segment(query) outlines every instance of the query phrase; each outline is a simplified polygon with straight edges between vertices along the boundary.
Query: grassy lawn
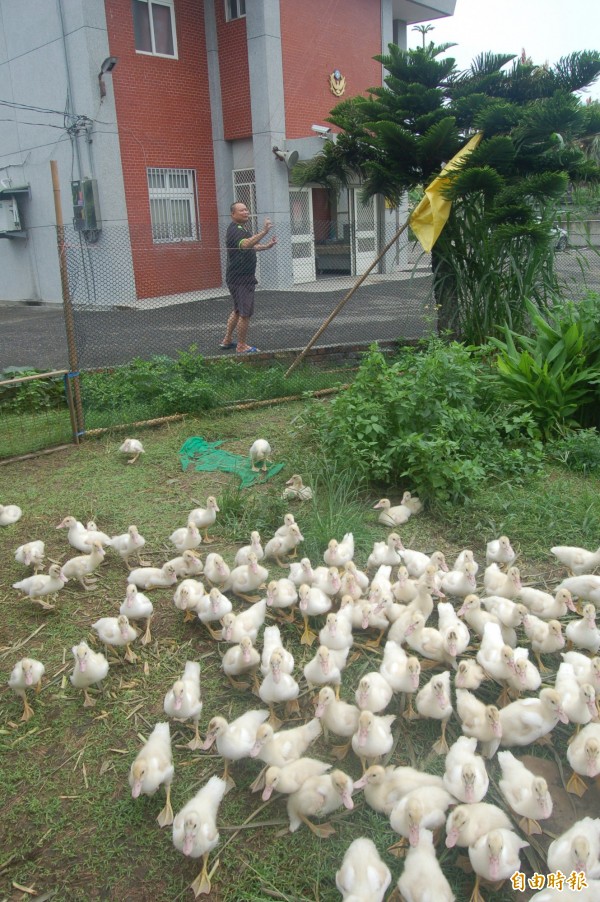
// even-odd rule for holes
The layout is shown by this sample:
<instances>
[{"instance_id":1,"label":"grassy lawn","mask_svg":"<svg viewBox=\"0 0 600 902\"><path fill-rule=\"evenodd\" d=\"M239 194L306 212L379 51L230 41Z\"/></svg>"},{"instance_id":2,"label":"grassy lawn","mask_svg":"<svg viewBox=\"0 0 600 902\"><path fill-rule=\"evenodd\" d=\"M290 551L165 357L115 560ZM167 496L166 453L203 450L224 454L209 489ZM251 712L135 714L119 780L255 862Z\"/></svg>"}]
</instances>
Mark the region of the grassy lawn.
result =
<instances>
[{"instance_id":1,"label":"grassy lawn","mask_svg":"<svg viewBox=\"0 0 600 902\"><path fill-rule=\"evenodd\" d=\"M228 687L219 666L227 644L214 642L199 622L184 623L168 589L151 592L155 610L150 646L136 645L138 664L112 665L95 708L84 708L82 696L68 682L73 663L71 647L82 639L101 651L90 625L100 616L115 616L125 594L127 570L119 557L108 550L95 591L86 592L71 581L60 594L55 612L45 612L10 587L27 573L14 559L15 547L38 537L46 542L46 558L61 561L76 554L56 526L69 513L84 522L92 518L108 534L122 533L134 522L146 540L145 554L157 567L177 554L167 538L210 493L216 495L221 509L208 551L218 550L231 565L237 547L249 542L251 530L258 529L266 542L292 508L306 540L300 551L317 567L329 539L354 532L357 564L364 567L373 542L387 536L371 508L382 494L398 500L406 486L356 486L350 459L345 472L333 471L324 463L303 422L301 404L269 409L205 416L138 433L147 453L132 467L117 452L122 436L108 435L75 448L0 468L0 503L18 503L25 513L17 524L0 530L0 707L0 782L4 807L0 831L0 899L109 900L135 902L194 898L189 885L199 872L199 863L185 858L173 847L170 828L160 829L155 822L165 794L132 800L127 780L130 764L156 722L165 719L162 699L189 659L201 661L204 708L199 726L202 734L216 713L232 719L250 707L264 707L258 698ZM340 810L329 818L337 833L319 840L305 827L290 835L283 797L265 803L248 789L262 763L247 759L233 766L237 787L225 797L218 816L220 865L215 874L210 898L222 902L256 902L271 899L305 902L338 900L334 875L350 842L359 835L371 836L397 881L403 862L386 851L398 838L385 818L372 811L357 792L354 811ZM600 534L600 480L550 468L523 489L507 483L486 487L467 508L424 511L401 530L404 545L430 552L439 547L450 561L467 546L483 566L487 541L507 532L519 554L518 563L525 583L552 589L565 575L548 550L556 543L597 547ZM551 839L587 813L596 816L600 799L594 786L581 801L563 790L570 772L564 752L575 727L558 724L551 745L520 749L550 781L556 809L544 835L533 838L522 859L523 871L546 873L545 852ZM245 455L255 437L267 437L285 468L274 480L240 493L234 476L181 470L176 451L192 435L225 442L224 449ZM172 799L176 813L223 764L214 750L189 752L190 725L171 723L175 770ZM424 720L405 721L395 696L387 712L397 714L390 762L443 773L443 759L431 751L440 726ZM21 702L5 685L13 666L24 654L45 662L46 674L40 695L29 694L35 717L21 723ZM299 645L299 626L280 623L285 646L295 654L302 720L313 716L312 698L300 674L315 650ZM437 854L460 902L468 899L475 879L460 868L461 849L446 849L442 834ZM381 652L360 648L358 657L344 672L341 697L350 702L361 675L380 666ZM316 489L316 501L291 506L280 498L284 481L297 471ZM507 882L499 891L483 890L486 900L528 899L529 893L513 892ZM486 800L503 804L498 788L498 764L489 762L490 788ZM360 762L351 753L341 766L356 780L360 775ZM321 737L309 754L331 762L329 747ZM499 689L487 682L478 693L486 702L496 698ZM460 735L460 723L454 714L447 729L450 744ZM561 659L548 657L550 683ZM275 564L269 567L271 579L287 574Z\"/></svg>"}]
</instances>

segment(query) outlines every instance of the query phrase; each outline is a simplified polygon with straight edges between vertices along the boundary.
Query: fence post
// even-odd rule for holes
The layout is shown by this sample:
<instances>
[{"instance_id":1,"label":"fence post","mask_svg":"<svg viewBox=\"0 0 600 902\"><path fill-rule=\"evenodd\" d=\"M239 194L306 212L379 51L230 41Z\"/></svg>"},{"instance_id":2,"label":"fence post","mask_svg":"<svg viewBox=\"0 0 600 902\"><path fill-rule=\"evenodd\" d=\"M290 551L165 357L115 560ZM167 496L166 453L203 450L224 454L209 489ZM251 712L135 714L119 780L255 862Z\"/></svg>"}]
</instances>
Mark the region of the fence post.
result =
<instances>
[{"instance_id":1,"label":"fence post","mask_svg":"<svg viewBox=\"0 0 600 902\"><path fill-rule=\"evenodd\" d=\"M73 378L73 392L75 404L76 426L74 437L75 442L79 444L79 437L84 431L84 421L79 379L79 370L76 345L72 303L69 288L66 254L66 248L57 161L51 159L50 164L51 170L57 233L57 242L61 283L63 307L66 331L70 373L66 376L66 380Z\"/></svg>"}]
</instances>

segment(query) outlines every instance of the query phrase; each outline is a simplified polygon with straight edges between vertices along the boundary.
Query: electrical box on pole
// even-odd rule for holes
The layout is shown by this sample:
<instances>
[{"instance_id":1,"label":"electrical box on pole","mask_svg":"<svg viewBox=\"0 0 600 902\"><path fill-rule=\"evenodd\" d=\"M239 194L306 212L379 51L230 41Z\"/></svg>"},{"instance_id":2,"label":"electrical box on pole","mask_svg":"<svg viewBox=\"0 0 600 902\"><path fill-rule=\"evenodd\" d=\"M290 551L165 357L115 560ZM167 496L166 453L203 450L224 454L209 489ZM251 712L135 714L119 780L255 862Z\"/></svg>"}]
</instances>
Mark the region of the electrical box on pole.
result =
<instances>
[{"instance_id":1,"label":"electrical box on pole","mask_svg":"<svg viewBox=\"0 0 600 902\"><path fill-rule=\"evenodd\" d=\"M83 178L83 179L71 181L73 210L73 224L76 231L99 231L102 227L98 194L97 179Z\"/></svg>"}]
</instances>

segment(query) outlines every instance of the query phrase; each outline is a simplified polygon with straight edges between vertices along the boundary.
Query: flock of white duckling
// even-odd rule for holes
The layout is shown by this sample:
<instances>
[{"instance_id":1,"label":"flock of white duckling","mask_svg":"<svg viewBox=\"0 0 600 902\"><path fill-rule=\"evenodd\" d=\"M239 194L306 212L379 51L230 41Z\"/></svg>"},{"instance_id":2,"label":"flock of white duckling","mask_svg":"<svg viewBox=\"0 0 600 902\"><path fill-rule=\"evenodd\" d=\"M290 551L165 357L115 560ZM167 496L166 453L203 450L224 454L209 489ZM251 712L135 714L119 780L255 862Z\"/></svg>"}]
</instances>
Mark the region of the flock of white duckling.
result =
<instances>
[{"instance_id":1,"label":"flock of white duckling","mask_svg":"<svg viewBox=\"0 0 600 902\"><path fill-rule=\"evenodd\" d=\"M169 721L158 723L130 767L129 781L133 798L165 788L167 802L157 818L160 826L172 825L174 846L185 855L202 859L202 870L191 886L196 896L210 891L209 853L218 846L218 808L232 782L230 764L244 758L258 758L265 766L251 786L266 802L274 792L286 797L290 832L304 824L323 839L335 831L330 823L314 823L340 808L354 808L353 794L363 789L366 803L389 820L406 855L396 889L406 902L456 899L435 852L439 828L446 827L445 847L465 846L476 878L471 900L481 900L480 881L501 882L521 870L520 851L529 844L515 829L514 814L524 835L543 831L539 823L552 815L553 801L546 783L508 749L522 749L549 736L558 722L575 725L566 756L573 772L566 789L581 796L600 771L600 729L597 700L600 690L600 634L595 621L600 599L600 552L561 546L551 551L570 573L552 594L522 584L510 541L505 535L487 544L483 589L478 595L479 566L471 550L463 550L450 570L441 551L428 554L405 547L397 530L422 508L419 500L406 491L400 505L378 501L379 522L393 529L385 541L375 542L364 573L355 563L353 534L329 541L319 567L306 558L291 562L304 538L292 513L265 545L256 531L230 567L216 551L201 559L198 549L220 511L214 495L189 514L187 523L169 537L179 555L157 568L140 558L145 541L135 525L112 537L67 515L57 526L80 553L43 573L44 543L37 539L17 548L15 559L36 572L13 586L45 609L69 579L90 590L108 547L119 555L130 570L119 615L100 619L92 625L107 654L93 651L84 639L73 647L72 685L83 692L85 707L96 704L89 691L109 675L109 649L124 648L126 661L136 662L133 642L149 643L153 604L142 591L160 587L174 590L173 602L188 620L200 620L212 637L228 645L220 666L235 690L253 689L265 707L249 710L233 721L212 715L203 741L198 730L203 707L200 664L192 660L163 698L166 717L194 726L191 750L215 747L224 761L223 777L212 776L175 816L170 802L174 771ZM574 884L584 878L586 900L600 900L600 818L585 817L549 845L547 872L561 872ZM393 877L371 838L361 836L350 845L336 874L336 886L346 902L381 902ZM400 738L415 717L439 720L442 734L432 751L446 756L442 776L407 766L383 766L398 738L391 726L401 724ZM292 620L297 607L305 626L299 643L310 646L317 638L310 625L319 625L317 651L303 668L303 679L314 694L314 718L285 730L276 713L299 716L300 678L292 651L284 646L278 624L265 626L265 618ZM349 687L354 703L340 699L345 665L360 655L356 647L378 649L385 636L380 666ZM13 669L8 685L23 699L23 720L33 715L26 691L41 684L45 664L25 657ZM343 741L329 750L339 763L351 748L363 767L357 782L337 766L304 754L319 736ZM488 762L498 753L499 787L507 808L484 801L489 787ZM568 639L571 650L564 651L553 685L543 680L543 656L560 652ZM308 500L313 494L297 474L286 485L285 498ZM486 704L476 693L486 679L502 688L497 704ZM533 898L546 902L578 892L565 883L565 889L545 888ZM22 516L18 506L0 506L0 525L9 526ZM445 737L446 725L454 714L462 733L449 749ZM266 565L271 559L290 569L288 577L270 580ZM134 460L144 451L140 443L129 439L120 449ZM252 467L270 458L267 442L251 452ZM229 595L251 603L236 613ZM420 679L430 667L435 671L427 682ZM143 635L131 622L145 623ZM579 616L573 598L583 605ZM262 628L262 650L256 646Z\"/></svg>"}]
</instances>

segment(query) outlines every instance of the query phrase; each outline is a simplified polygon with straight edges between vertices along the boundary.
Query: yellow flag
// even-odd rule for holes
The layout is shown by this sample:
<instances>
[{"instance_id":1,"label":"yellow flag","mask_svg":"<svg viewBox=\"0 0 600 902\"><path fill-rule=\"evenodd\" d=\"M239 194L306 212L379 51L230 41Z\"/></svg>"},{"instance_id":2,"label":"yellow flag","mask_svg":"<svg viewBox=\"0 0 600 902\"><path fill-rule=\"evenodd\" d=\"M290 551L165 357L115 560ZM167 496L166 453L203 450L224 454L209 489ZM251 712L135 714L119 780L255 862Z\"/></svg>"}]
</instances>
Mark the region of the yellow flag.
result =
<instances>
[{"instance_id":1,"label":"yellow flag","mask_svg":"<svg viewBox=\"0 0 600 902\"><path fill-rule=\"evenodd\" d=\"M448 172L458 167L466 157L480 142L483 136L481 132L471 138L468 142L450 161L444 168L440 174L425 190L425 195L415 209L410 218L410 225L425 252L430 252L443 229L449 216L451 208L451 202L441 195L445 185L445 177Z\"/></svg>"}]
</instances>

